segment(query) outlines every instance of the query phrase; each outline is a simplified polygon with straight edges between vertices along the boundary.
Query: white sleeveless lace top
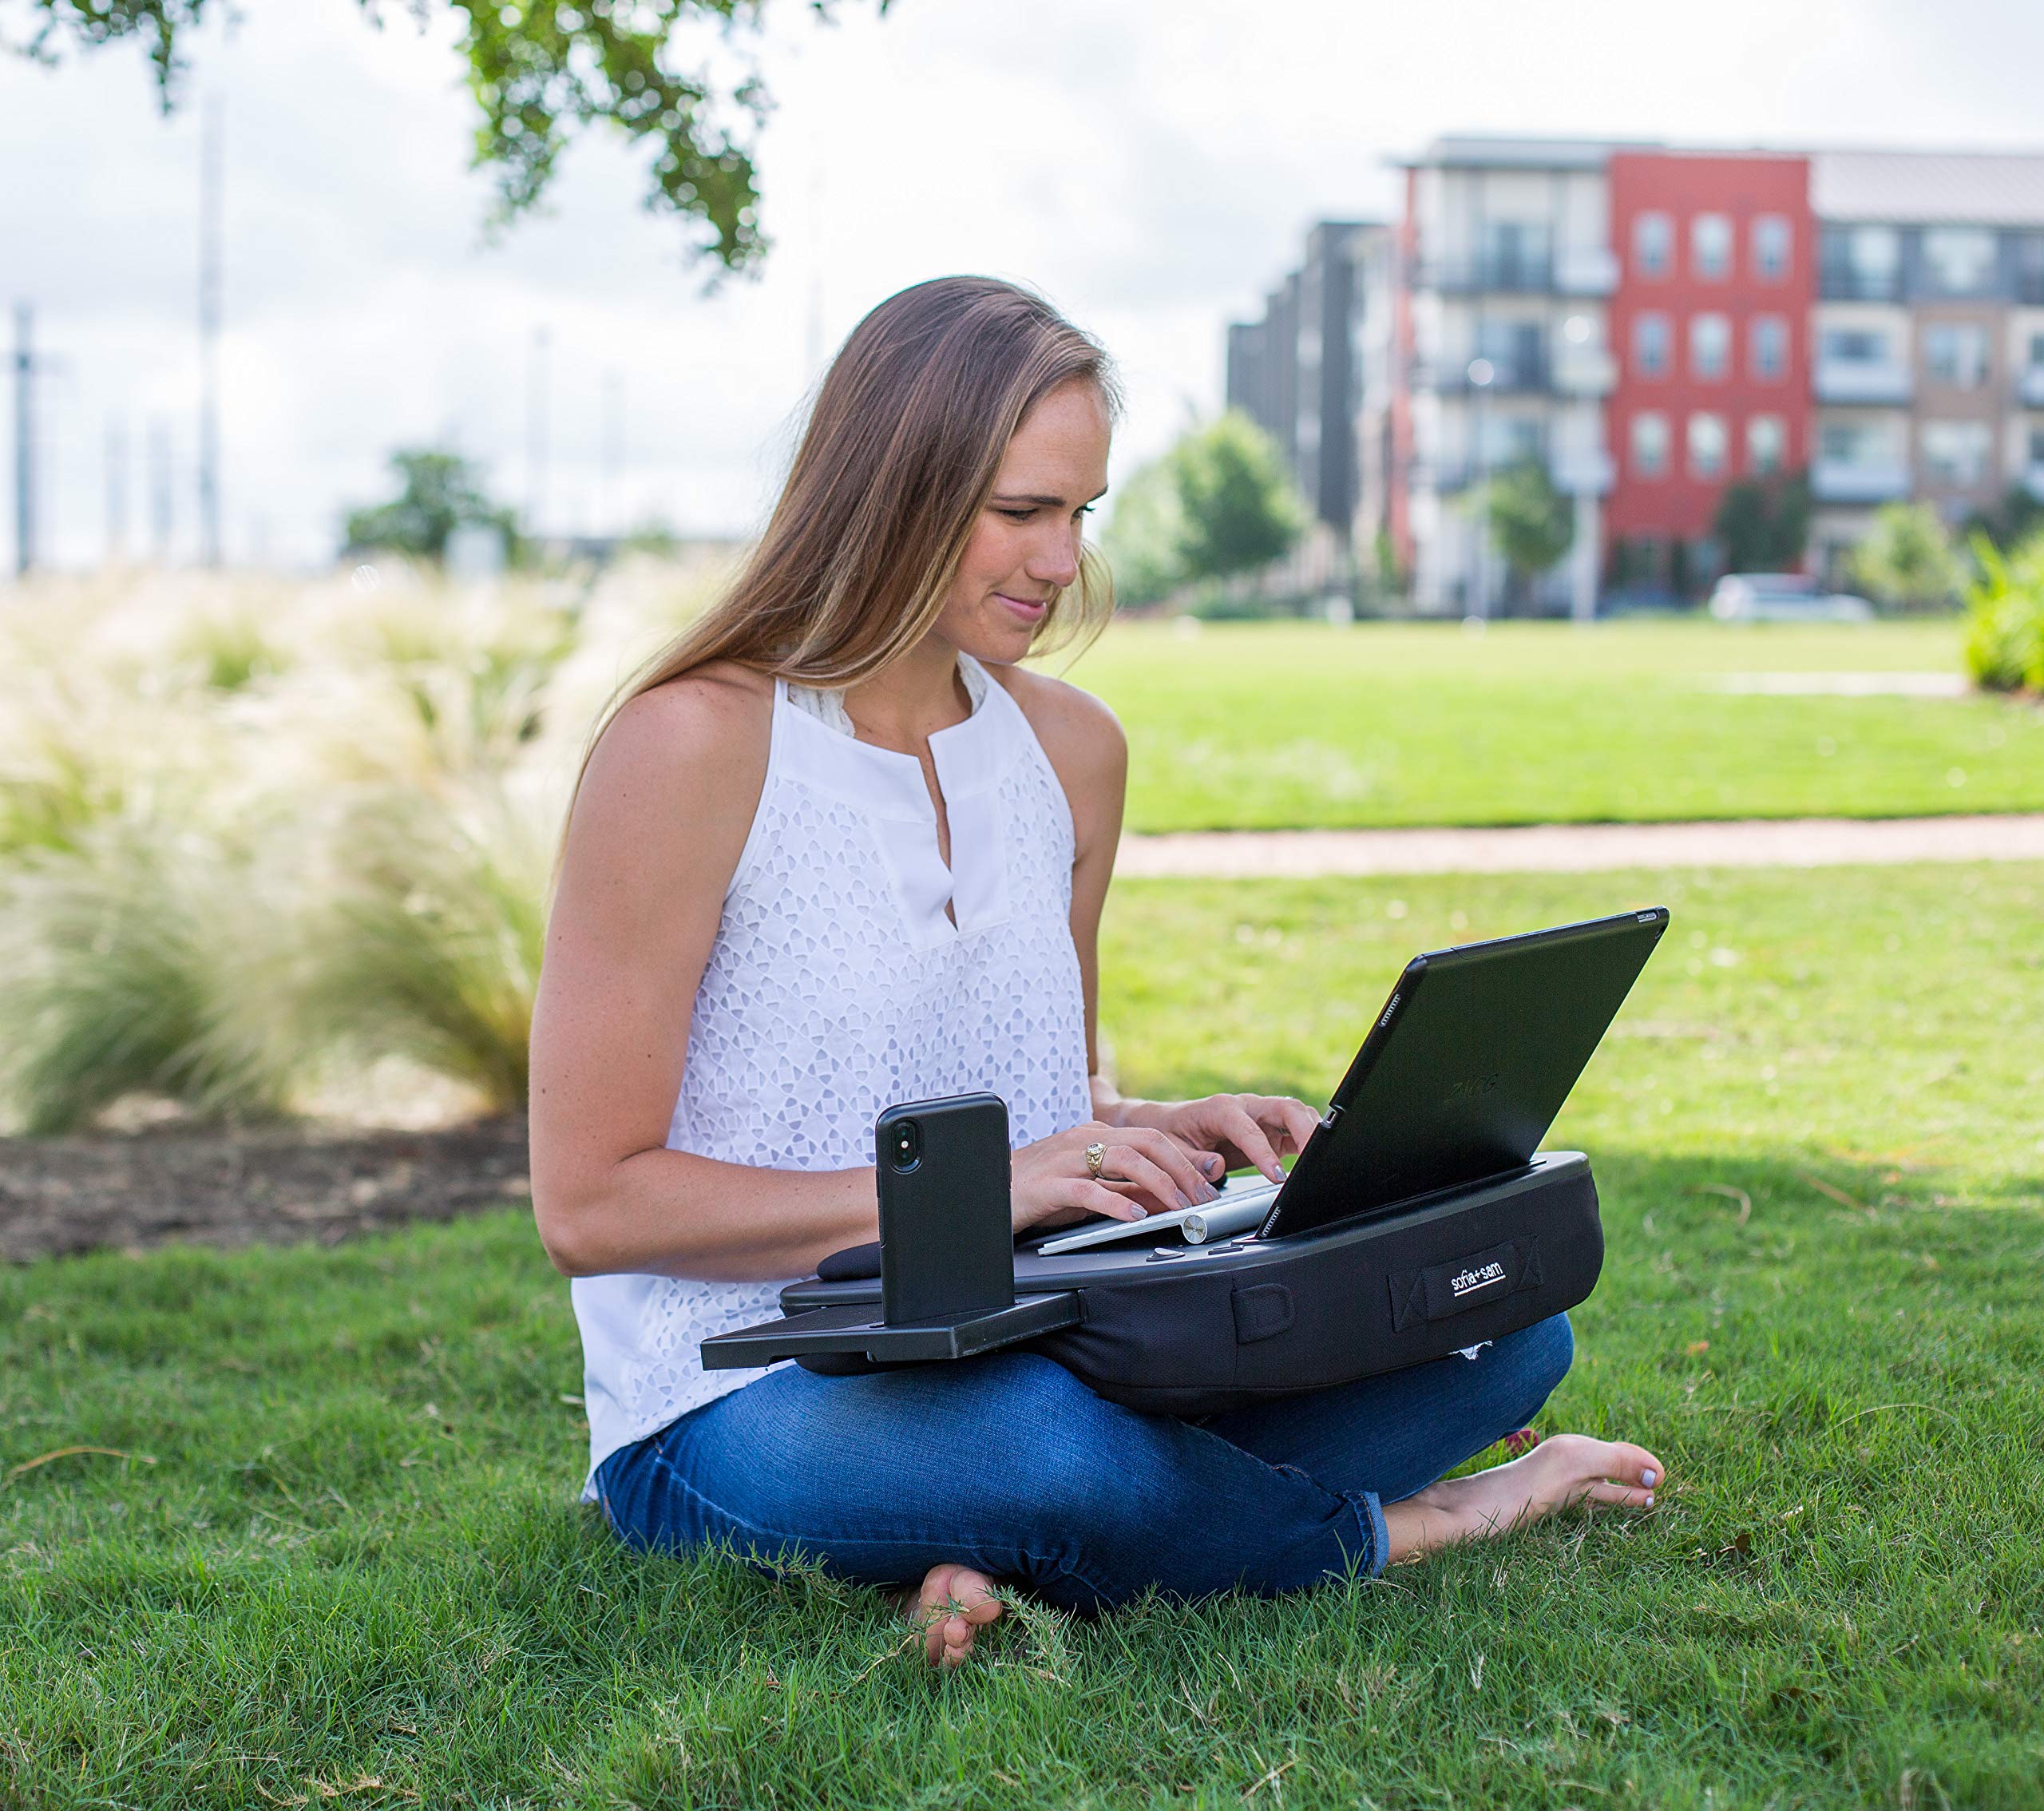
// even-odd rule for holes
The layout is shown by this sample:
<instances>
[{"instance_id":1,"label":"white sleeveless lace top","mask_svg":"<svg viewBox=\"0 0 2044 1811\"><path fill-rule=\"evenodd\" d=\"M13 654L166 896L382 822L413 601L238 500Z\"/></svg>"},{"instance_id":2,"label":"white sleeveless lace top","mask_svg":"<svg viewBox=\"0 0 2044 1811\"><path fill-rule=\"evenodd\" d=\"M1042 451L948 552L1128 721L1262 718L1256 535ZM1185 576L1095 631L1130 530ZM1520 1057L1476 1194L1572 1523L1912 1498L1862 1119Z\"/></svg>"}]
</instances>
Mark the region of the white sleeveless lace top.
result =
<instances>
[{"instance_id":1,"label":"white sleeveless lace top","mask_svg":"<svg viewBox=\"0 0 2044 1811\"><path fill-rule=\"evenodd\" d=\"M667 1147L759 1167L816 1172L872 1165L873 1120L888 1104L980 1089L1006 1100L1012 1144L1035 1142L1091 1117L1081 979L1069 924L1075 830L1061 785L1020 709L976 660L960 656L972 714L929 738L951 834L949 870L938 852L935 810L917 758L854 740L841 695L775 683L768 771L697 995ZM584 1344L592 1469L612 1452L764 1373L757 1369L705 1373L696 1350L702 1338L774 1317L781 1282L731 1283L616 1274L574 1280L571 1291Z\"/></svg>"}]
</instances>

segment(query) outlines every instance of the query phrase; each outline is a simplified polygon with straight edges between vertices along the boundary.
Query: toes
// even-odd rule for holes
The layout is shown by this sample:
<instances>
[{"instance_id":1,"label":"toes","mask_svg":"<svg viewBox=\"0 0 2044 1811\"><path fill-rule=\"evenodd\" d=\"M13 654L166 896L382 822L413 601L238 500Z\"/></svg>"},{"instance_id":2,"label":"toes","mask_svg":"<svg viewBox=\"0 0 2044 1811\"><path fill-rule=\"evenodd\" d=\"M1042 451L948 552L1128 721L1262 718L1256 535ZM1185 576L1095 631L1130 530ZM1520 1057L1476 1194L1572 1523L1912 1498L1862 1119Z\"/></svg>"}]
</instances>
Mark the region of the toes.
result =
<instances>
[{"instance_id":1,"label":"toes","mask_svg":"<svg viewBox=\"0 0 2044 1811\"><path fill-rule=\"evenodd\" d=\"M1001 1616L1004 1606L991 1583L981 1579L972 1584L961 1584L953 1600L965 1622L976 1627L988 1625Z\"/></svg>"},{"instance_id":2,"label":"toes","mask_svg":"<svg viewBox=\"0 0 2044 1811\"><path fill-rule=\"evenodd\" d=\"M1658 1488L1666 1480L1667 1468L1651 1451L1637 1444L1622 1442L1612 1444L1609 1465L1605 1475L1614 1481L1650 1489Z\"/></svg>"},{"instance_id":3,"label":"toes","mask_svg":"<svg viewBox=\"0 0 2044 1811\"><path fill-rule=\"evenodd\" d=\"M1599 1480L1591 1484L1579 1500L1587 1500L1638 1509L1646 1509L1654 1507L1655 1498L1653 1492L1640 1487L1614 1484Z\"/></svg>"},{"instance_id":4,"label":"toes","mask_svg":"<svg viewBox=\"0 0 2044 1811\"><path fill-rule=\"evenodd\" d=\"M948 1563L931 1567L915 1596L914 1618L923 1625L925 1654L931 1665L943 1669L955 1667L970 1657L977 1630L996 1621L1005 1608L992 1581L966 1565Z\"/></svg>"}]
</instances>

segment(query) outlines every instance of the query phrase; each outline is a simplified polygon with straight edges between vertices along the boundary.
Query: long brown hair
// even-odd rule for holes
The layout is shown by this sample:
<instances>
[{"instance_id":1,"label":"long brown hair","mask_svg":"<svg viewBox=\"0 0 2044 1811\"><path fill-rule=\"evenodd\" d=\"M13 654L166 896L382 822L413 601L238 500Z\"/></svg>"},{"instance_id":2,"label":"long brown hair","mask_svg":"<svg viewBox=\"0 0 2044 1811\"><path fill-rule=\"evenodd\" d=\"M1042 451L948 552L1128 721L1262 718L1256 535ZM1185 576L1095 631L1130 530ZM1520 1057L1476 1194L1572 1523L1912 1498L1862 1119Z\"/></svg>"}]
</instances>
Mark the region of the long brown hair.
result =
<instances>
[{"instance_id":1,"label":"long brown hair","mask_svg":"<svg viewBox=\"0 0 2044 1811\"><path fill-rule=\"evenodd\" d=\"M936 622L1009 442L1030 408L1053 389L1077 378L1095 384L1113 415L1119 408L1119 387L1104 349L1032 291L994 278L954 275L923 282L882 301L856 326L823 377L786 483L763 536L722 597L624 684L600 715L588 746L629 700L701 664L722 658L798 684L833 688L858 684L914 648ZM1105 562L1085 549L1077 584L1055 595L1030 646L1032 656L1098 635L1112 608Z\"/></svg>"}]
</instances>

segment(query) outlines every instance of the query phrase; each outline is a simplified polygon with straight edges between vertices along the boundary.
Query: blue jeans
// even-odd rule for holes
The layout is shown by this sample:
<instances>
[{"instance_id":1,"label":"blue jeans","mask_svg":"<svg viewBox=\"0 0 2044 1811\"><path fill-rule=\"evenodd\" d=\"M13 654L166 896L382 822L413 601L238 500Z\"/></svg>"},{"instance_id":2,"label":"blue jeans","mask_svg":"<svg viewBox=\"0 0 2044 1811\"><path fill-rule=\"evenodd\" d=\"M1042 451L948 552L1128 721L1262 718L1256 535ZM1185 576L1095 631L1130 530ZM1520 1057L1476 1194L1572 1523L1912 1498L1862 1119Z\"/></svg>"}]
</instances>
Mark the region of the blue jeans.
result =
<instances>
[{"instance_id":1,"label":"blue jeans","mask_svg":"<svg viewBox=\"0 0 2044 1811\"><path fill-rule=\"evenodd\" d=\"M596 1476L604 1512L618 1536L633 1547L675 1551L717 1544L759 1565L798 1555L862 1584L912 1583L938 1562L957 1562L1021 1585L1055 1606L1090 1613L1123 1603L1151 1587L1184 1600L1237 1588L1266 1597L1383 1567L1388 1554L1381 1503L1407 1498L1533 1417L1569 1368L1574 1346L1567 1318L1559 1314L1482 1349L1346 1385L1194 1421L1135 1412L1101 1398L1052 1360L1011 1353L857 1377L822 1377L788 1365L606 1459Z\"/></svg>"}]
</instances>

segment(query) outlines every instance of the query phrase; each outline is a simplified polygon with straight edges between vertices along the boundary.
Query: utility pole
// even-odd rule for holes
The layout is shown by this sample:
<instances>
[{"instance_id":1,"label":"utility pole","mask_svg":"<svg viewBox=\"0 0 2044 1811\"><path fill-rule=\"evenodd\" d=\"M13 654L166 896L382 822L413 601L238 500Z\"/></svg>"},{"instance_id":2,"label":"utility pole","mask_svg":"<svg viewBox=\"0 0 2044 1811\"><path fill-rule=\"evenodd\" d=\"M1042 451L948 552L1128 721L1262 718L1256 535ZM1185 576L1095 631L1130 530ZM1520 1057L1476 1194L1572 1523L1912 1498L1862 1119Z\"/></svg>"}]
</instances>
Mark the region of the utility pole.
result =
<instances>
[{"instance_id":1,"label":"utility pole","mask_svg":"<svg viewBox=\"0 0 2044 1811\"><path fill-rule=\"evenodd\" d=\"M112 566L125 562L129 549L129 449L125 418L117 412L107 418L105 444L106 513L106 563Z\"/></svg>"},{"instance_id":2,"label":"utility pole","mask_svg":"<svg viewBox=\"0 0 2044 1811\"><path fill-rule=\"evenodd\" d=\"M812 160L809 198L810 273L805 327L805 377L811 383L818 380L824 360L824 279L825 241L824 168L819 156Z\"/></svg>"},{"instance_id":3,"label":"utility pole","mask_svg":"<svg viewBox=\"0 0 2044 1811\"><path fill-rule=\"evenodd\" d=\"M619 483L624 458L624 389L623 374L614 368L604 372L602 385L603 411L597 533L619 537L625 532Z\"/></svg>"},{"instance_id":4,"label":"utility pole","mask_svg":"<svg viewBox=\"0 0 2044 1811\"><path fill-rule=\"evenodd\" d=\"M150 486L152 559L158 566L168 565L174 527L173 462L170 425L167 420L159 416L149 423L148 445Z\"/></svg>"},{"instance_id":5,"label":"utility pole","mask_svg":"<svg viewBox=\"0 0 2044 1811\"><path fill-rule=\"evenodd\" d=\"M543 533L549 457L549 330L543 326L535 328L530 344L528 369L526 473L527 532L537 540Z\"/></svg>"},{"instance_id":6,"label":"utility pole","mask_svg":"<svg viewBox=\"0 0 2044 1811\"><path fill-rule=\"evenodd\" d=\"M216 569L222 562L220 460L219 355L222 296L223 105L217 95L207 101L203 119L200 157L200 229L198 319L200 346L200 397L198 425L197 480L202 565Z\"/></svg>"},{"instance_id":7,"label":"utility pole","mask_svg":"<svg viewBox=\"0 0 2044 1811\"><path fill-rule=\"evenodd\" d=\"M15 468L16 577L25 578L34 566L36 557L35 532L36 510L33 384L36 374L33 343L33 311L30 303L18 301L15 309L15 350L13 360L15 389Z\"/></svg>"}]
</instances>

